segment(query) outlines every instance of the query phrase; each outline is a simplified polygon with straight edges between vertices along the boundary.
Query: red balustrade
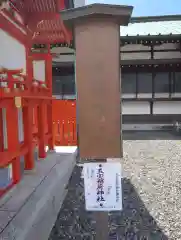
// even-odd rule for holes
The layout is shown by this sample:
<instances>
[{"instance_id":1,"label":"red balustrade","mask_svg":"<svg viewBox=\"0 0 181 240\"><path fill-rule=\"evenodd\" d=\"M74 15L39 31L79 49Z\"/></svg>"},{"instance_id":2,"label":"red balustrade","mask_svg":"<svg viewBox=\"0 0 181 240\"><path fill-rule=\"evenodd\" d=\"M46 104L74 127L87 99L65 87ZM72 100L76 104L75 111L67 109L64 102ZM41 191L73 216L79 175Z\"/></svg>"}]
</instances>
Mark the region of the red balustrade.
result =
<instances>
[{"instance_id":1,"label":"red balustrade","mask_svg":"<svg viewBox=\"0 0 181 240\"><path fill-rule=\"evenodd\" d=\"M20 181L21 175L20 157L24 156L24 162L25 170L32 170L35 166L34 152L37 145L39 149L39 158L46 158L46 152L45 147L48 145L51 150L53 147L53 123L49 121L49 114L51 114L52 102L51 91L46 85L48 85L48 81L43 82L34 80L29 81L27 76L23 75L21 70L15 70L1 69L0 74L0 169L7 168L12 169L12 178L8 186L4 189L0 189L0 196L12 186ZM19 130L22 126L24 138L22 142L20 142L19 135ZM18 117L18 107L22 112L22 121L20 124ZM4 110L5 115L1 114Z\"/></svg>"},{"instance_id":2,"label":"red balustrade","mask_svg":"<svg viewBox=\"0 0 181 240\"><path fill-rule=\"evenodd\" d=\"M54 144L58 146L76 146L77 144L77 136L76 117L76 101L64 100L53 100L52 105L52 109L53 113L52 114L53 126Z\"/></svg>"}]
</instances>

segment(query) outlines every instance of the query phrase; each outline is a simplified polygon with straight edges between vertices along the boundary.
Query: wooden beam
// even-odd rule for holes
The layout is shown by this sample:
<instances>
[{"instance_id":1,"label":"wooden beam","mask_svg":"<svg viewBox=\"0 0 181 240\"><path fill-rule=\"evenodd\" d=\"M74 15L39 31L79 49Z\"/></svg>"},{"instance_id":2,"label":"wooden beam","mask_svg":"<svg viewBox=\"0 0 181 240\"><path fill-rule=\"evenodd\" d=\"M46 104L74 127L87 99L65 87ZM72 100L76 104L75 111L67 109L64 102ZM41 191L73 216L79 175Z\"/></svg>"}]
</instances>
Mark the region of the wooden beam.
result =
<instances>
[{"instance_id":1,"label":"wooden beam","mask_svg":"<svg viewBox=\"0 0 181 240\"><path fill-rule=\"evenodd\" d=\"M4 15L0 14L0 28L6 32L21 43L25 45L27 44L27 37L26 33L27 32L23 33L24 29L22 29L22 31L18 28L11 22L7 20L6 15Z\"/></svg>"},{"instance_id":2,"label":"wooden beam","mask_svg":"<svg viewBox=\"0 0 181 240\"><path fill-rule=\"evenodd\" d=\"M44 37L43 41L41 38L34 38L32 41L33 44L38 44L42 43L43 44L52 44L63 43L67 41L63 38L49 39L45 39Z\"/></svg>"}]
</instances>

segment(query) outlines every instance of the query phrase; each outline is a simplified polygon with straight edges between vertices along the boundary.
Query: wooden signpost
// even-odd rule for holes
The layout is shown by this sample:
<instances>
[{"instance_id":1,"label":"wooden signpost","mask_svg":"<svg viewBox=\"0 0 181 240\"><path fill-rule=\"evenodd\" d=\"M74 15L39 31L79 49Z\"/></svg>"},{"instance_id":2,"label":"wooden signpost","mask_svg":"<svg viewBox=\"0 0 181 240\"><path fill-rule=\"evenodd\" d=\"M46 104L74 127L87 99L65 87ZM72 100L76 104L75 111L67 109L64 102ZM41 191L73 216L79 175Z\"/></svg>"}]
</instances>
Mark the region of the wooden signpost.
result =
<instances>
[{"instance_id":1,"label":"wooden signpost","mask_svg":"<svg viewBox=\"0 0 181 240\"><path fill-rule=\"evenodd\" d=\"M61 12L61 17L66 25L74 31L76 54L76 80L77 98L79 137L79 150L81 159L88 159L84 166L84 177L86 205L87 210L95 211L96 220L97 222L96 239L103 240L108 239L108 211L122 210L121 197L121 170L120 161L115 160L122 158L122 146L121 127L120 74L120 25L128 25L133 8L132 6L125 6L101 4L93 4L77 8L66 10ZM107 159L112 159L107 163Z\"/></svg>"}]
</instances>

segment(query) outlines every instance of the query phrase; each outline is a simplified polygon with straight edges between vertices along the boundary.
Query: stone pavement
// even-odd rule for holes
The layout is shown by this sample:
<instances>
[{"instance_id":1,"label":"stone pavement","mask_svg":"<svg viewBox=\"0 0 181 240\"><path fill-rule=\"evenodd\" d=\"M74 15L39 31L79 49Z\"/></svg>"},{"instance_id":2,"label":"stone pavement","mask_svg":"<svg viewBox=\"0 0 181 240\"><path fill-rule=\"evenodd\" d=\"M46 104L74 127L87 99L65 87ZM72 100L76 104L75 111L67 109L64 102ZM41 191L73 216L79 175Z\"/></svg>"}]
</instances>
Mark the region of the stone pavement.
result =
<instances>
[{"instance_id":1,"label":"stone pavement","mask_svg":"<svg viewBox=\"0 0 181 240\"><path fill-rule=\"evenodd\" d=\"M44 240L48 239L50 233L67 192L66 188L76 162L76 148L73 153L60 153L56 152L48 153L46 160L40 160L36 162L36 167L34 171L25 173L21 182L16 186L2 198L0 200L0 240Z\"/></svg>"}]
</instances>

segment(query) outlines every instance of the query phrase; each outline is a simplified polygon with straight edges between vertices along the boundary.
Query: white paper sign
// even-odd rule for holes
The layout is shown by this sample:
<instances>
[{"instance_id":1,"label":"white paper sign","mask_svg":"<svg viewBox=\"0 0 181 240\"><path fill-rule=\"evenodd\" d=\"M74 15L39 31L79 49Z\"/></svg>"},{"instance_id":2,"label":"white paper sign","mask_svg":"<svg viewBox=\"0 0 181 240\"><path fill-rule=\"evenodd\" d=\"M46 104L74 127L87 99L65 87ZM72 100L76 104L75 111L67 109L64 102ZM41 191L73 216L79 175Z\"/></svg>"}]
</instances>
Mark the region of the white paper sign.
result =
<instances>
[{"instance_id":1,"label":"white paper sign","mask_svg":"<svg viewBox=\"0 0 181 240\"><path fill-rule=\"evenodd\" d=\"M122 197L121 174L121 164L117 162L108 162L102 163L96 162L98 163L85 163L84 166L83 170L84 180L85 198L86 210L89 211L118 211L122 210Z\"/></svg>"}]
</instances>

